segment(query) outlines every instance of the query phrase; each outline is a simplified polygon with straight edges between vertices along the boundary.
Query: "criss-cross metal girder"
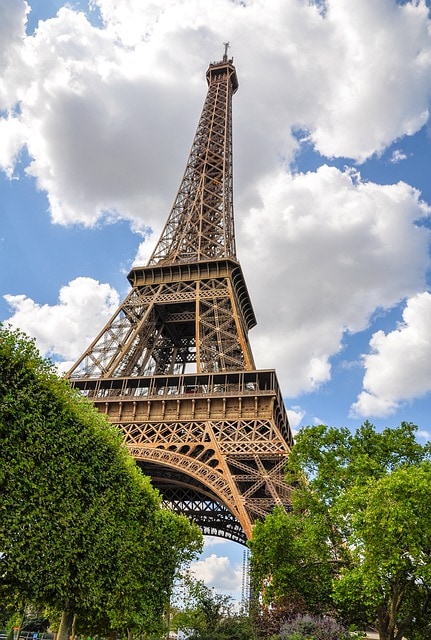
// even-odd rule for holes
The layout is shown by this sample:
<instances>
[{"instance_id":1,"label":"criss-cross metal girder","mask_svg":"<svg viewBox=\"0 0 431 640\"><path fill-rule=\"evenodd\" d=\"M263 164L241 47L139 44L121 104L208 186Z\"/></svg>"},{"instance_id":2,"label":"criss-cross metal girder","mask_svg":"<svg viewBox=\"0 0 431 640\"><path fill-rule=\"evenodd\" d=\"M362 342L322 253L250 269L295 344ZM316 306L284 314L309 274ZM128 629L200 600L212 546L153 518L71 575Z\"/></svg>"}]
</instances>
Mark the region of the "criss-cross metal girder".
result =
<instances>
[{"instance_id":1,"label":"criss-cross metal girder","mask_svg":"<svg viewBox=\"0 0 431 640\"><path fill-rule=\"evenodd\" d=\"M149 264L184 262L207 260L223 257L236 257L234 227L232 169L232 96L238 88L236 71L231 61L226 60L210 65L207 73L208 91L182 181L170 214L160 239L150 259Z\"/></svg>"},{"instance_id":2,"label":"criss-cross metal girder","mask_svg":"<svg viewBox=\"0 0 431 640\"><path fill-rule=\"evenodd\" d=\"M232 96L239 87L235 67L225 54L222 62L210 64L207 74L208 92L182 182L166 225L147 266L133 268L128 277L132 289L110 320L68 373L71 382L123 431L125 445L162 494L167 507L193 518L203 531L243 543L252 535L253 523L268 514L278 504L288 507L290 490L283 477L283 471L293 440L275 372L256 370L247 334L256 322L242 270L235 253L232 177Z\"/></svg>"}]
</instances>

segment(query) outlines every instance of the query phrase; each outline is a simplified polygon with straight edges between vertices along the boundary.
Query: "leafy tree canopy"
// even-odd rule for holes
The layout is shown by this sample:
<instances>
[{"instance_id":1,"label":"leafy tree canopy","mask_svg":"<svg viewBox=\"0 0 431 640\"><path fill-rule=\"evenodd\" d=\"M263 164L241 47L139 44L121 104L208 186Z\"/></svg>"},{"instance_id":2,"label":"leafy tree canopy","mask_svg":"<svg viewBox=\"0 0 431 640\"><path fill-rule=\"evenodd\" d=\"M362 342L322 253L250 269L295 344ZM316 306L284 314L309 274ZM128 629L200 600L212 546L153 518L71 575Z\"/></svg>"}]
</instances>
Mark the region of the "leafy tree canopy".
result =
<instances>
[{"instance_id":1,"label":"leafy tree canopy","mask_svg":"<svg viewBox=\"0 0 431 640\"><path fill-rule=\"evenodd\" d=\"M159 496L122 445L120 433L63 379L58 377L52 364L42 359L32 341L22 334L0 326L0 519L0 595L9 605L22 606L28 602L62 612L67 633L75 613L84 625L89 620L105 629L142 628L144 615L147 626L158 624L167 601L177 566L199 550L202 538L198 529L185 520L162 510Z\"/></svg>"},{"instance_id":2,"label":"leafy tree canopy","mask_svg":"<svg viewBox=\"0 0 431 640\"><path fill-rule=\"evenodd\" d=\"M293 485L291 514L278 509L263 523L256 525L251 544L253 573L260 582L267 582L266 598L276 600L290 595L303 598L308 611L324 613L338 611L350 622L377 624L382 640L398 640L405 634L424 633L431 610L431 444L423 446L416 441L416 426L405 422L395 429L386 429L379 433L368 421L356 433L322 425L304 428L297 437L287 468L287 479Z\"/></svg>"}]
</instances>

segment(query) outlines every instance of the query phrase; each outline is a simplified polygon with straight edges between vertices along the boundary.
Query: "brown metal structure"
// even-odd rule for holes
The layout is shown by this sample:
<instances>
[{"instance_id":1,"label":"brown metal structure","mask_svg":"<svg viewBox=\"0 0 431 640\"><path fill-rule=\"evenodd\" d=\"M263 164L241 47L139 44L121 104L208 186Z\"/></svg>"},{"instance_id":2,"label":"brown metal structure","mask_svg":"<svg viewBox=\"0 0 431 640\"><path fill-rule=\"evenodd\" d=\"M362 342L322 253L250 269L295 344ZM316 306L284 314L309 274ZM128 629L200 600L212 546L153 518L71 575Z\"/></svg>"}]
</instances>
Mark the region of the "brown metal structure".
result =
<instances>
[{"instance_id":1,"label":"brown metal structure","mask_svg":"<svg viewBox=\"0 0 431 640\"><path fill-rule=\"evenodd\" d=\"M274 370L256 370L247 332L257 324L235 247L232 175L232 97L238 87L236 71L226 49L222 61L210 65L206 75L208 91L182 181L168 220L147 266L133 268L128 276L131 291L112 318L69 372L67 377L115 424L122 429L127 447L162 494L165 504L177 512L190 516L206 533L244 543L252 534L253 523L270 512L276 504L289 504L289 488L284 481L283 470L292 442L292 435Z\"/></svg>"}]
</instances>

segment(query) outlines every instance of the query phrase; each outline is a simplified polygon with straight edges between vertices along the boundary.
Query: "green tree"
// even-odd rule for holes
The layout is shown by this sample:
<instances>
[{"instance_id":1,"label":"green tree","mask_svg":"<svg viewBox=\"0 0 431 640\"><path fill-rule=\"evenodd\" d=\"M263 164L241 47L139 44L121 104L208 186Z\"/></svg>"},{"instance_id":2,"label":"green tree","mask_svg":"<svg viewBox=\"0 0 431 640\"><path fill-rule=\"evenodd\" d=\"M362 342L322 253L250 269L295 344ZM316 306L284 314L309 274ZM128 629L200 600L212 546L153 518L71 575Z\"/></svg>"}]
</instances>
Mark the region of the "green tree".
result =
<instances>
[{"instance_id":1,"label":"green tree","mask_svg":"<svg viewBox=\"0 0 431 640\"><path fill-rule=\"evenodd\" d=\"M199 547L201 537L195 528L172 515L172 533L159 526L171 517L162 515L159 496L122 445L119 432L65 381L57 376L52 365L41 358L33 343L23 335L0 326L0 436L2 444L0 455L0 555L1 593L14 601L17 610L28 602L63 612L58 638L68 637L74 617L110 627L134 623L144 610L148 626L157 625L172 582L175 565ZM163 558L166 562L165 572L157 572L158 580L149 585L147 574L157 570ZM165 549L164 556L154 554L155 544Z\"/></svg>"},{"instance_id":2,"label":"green tree","mask_svg":"<svg viewBox=\"0 0 431 640\"><path fill-rule=\"evenodd\" d=\"M344 498L352 510L352 530L347 540L352 550L353 561L350 568L343 568L340 576L334 583L334 599L343 610L353 615L359 605L375 620L382 639L398 640L413 633L420 633L419 637L430 637L431 593L431 464L427 461L416 465L393 470L389 475L353 488ZM340 512L344 506L340 503Z\"/></svg>"},{"instance_id":3,"label":"green tree","mask_svg":"<svg viewBox=\"0 0 431 640\"><path fill-rule=\"evenodd\" d=\"M251 617L242 613L235 612L232 598L216 592L208 587L201 581L197 581L187 575L184 579L184 589L182 606L177 612L172 621L172 628L186 630L189 640L252 640L256 638Z\"/></svg>"},{"instance_id":4,"label":"green tree","mask_svg":"<svg viewBox=\"0 0 431 640\"><path fill-rule=\"evenodd\" d=\"M283 598L292 593L303 597L308 610L325 613L337 608L350 622L377 624L381 640L398 640L405 634L424 633L431 610L431 564L430 445L421 446L416 440L416 426L404 422L397 429L386 429L379 433L367 421L354 435L348 429L334 429L322 425L303 429L298 436L288 463L287 477L294 487L292 494L292 513L285 513L279 510L255 527L252 544L252 568L257 580L269 582L265 594L271 599Z\"/></svg>"},{"instance_id":5,"label":"green tree","mask_svg":"<svg viewBox=\"0 0 431 640\"><path fill-rule=\"evenodd\" d=\"M308 512L294 511L288 514L281 507L277 508L264 521L256 523L252 540L249 544L252 552L251 563L252 577L256 585L263 585L264 604L279 610L280 622L283 618L281 614L287 603L298 603L298 610L317 614L322 613L328 614L333 612L332 581L336 567L340 566L340 559L333 557L334 551L333 546L327 542L333 534L328 518L322 518L320 506L316 504L316 513L312 515ZM290 605L285 617L290 617L292 612Z\"/></svg>"},{"instance_id":6,"label":"green tree","mask_svg":"<svg viewBox=\"0 0 431 640\"><path fill-rule=\"evenodd\" d=\"M139 635L145 632L160 633L165 625L165 615L169 608L173 584L177 575L202 549L202 535L199 529L184 516L178 516L167 510L161 509L156 512L151 533L144 539L137 528L139 538L131 548L121 550L121 569L118 573L116 588L111 591L107 603L107 611L111 628L119 631L127 629ZM136 553L139 546L142 552ZM125 544L123 539L121 545Z\"/></svg>"}]
</instances>

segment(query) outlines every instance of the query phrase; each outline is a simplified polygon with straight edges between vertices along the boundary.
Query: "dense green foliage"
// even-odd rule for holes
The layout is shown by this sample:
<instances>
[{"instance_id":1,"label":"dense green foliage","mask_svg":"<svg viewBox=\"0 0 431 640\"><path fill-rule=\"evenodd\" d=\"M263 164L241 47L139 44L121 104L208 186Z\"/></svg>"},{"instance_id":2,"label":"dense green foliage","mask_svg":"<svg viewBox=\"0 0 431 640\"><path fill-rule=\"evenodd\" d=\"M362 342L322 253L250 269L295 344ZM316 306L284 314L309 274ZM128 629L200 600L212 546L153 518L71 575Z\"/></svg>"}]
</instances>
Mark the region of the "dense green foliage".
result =
<instances>
[{"instance_id":1,"label":"dense green foliage","mask_svg":"<svg viewBox=\"0 0 431 640\"><path fill-rule=\"evenodd\" d=\"M334 429L322 425L303 429L298 436L288 464L288 480L293 486L291 514L279 510L255 527L252 544L252 569L256 580L266 585L265 596L269 602L289 597L301 598L307 611L318 613L338 613L348 622L360 624L371 623L377 627L382 640L400 640L403 636L425 638L430 635L431 597L431 478L430 445L421 446L415 438L416 426L404 423L395 429L386 429L379 434L368 421L354 435L348 429Z\"/></svg>"},{"instance_id":2,"label":"dense green foliage","mask_svg":"<svg viewBox=\"0 0 431 640\"><path fill-rule=\"evenodd\" d=\"M119 432L65 381L57 376L52 365L40 357L33 343L21 334L0 326L0 547L1 598L9 608L22 608L29 603L63 613L61 633L67 635L75 614L81 630L107 632L112 629L146 631L158 628L168 601L175 572L183 561L188 561L201 547L201 534L187 519L162 511L159 496L122 445Z\"/></svg>"}]
</instances>

